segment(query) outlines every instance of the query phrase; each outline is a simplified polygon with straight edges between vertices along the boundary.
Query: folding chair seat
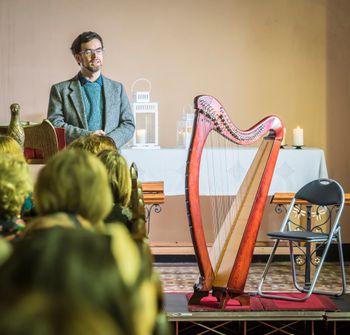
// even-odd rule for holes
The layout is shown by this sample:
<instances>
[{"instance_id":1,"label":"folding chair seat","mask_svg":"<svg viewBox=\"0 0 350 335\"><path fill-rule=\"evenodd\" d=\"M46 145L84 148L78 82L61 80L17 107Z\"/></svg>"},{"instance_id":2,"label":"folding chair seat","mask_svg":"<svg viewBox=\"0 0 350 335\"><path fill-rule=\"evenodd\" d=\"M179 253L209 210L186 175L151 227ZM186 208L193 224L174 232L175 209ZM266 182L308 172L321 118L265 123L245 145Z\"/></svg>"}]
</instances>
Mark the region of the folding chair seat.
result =
<instances>
[{"instance_id":1,"label":"folding chair seat","mask_svg":"<svg viewBox=\"0 0 350 335\"><path fill-rule=\"evenodd\" d=\"M263 297L297 301L305 301L314 293L323 294L333 296L339 296L345 293L346 287L345 269L342 246L340 218L343 210L345 201L343 189L338 182L330 179L319 179L311 182L302 187L295 195L291 202L281 226L280 231L268 233L269 238L274 239L275 243L263 273L258 289L258 294ZM267 292L263 290L266 277L271 266L281 241L285 241L289 244L292 280L294 286L298 291L306 294L301 298L282 295L277 293ZM342 284L340 289L332 291L320 290L314 289L319 278L325 260L330 248L331 243L336 243L338 248L339 261ZM305 273L303 287L298 281L295 248L305 251L305 263L306 269L310 269L312 264L316 266L314 274L309 278L309 274ZM305 215L307 220L305 228L298 220L301 215ZM312 260L317 255L318 262L312 262ZM312 224L311 219L316 222L320 220L319 224Z\"/></svg>"}]
</instances>

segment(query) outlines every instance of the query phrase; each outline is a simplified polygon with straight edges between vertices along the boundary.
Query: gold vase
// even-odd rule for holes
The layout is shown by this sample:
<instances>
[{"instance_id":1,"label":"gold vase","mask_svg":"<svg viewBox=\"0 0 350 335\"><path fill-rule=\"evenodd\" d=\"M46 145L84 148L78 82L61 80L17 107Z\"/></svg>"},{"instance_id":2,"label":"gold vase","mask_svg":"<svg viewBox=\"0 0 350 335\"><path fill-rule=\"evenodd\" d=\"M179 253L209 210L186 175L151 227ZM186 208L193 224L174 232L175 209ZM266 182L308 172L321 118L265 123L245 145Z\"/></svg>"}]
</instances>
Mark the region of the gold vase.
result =
<instances>
[{"instance_id":1,"label":"gold vase","mask_svg":"<svg viewBox=\"0 0 350 335\"><path fill-rule=\"evenodd\" d=\"M19 143L22 148L24 148L24 144L25 136L24 130L20 122L20 105L16 103L12 103L10 107L11 113L11 117L9 127L8 125L7 135L13 138Z\"/></svg>"}]
</instances>

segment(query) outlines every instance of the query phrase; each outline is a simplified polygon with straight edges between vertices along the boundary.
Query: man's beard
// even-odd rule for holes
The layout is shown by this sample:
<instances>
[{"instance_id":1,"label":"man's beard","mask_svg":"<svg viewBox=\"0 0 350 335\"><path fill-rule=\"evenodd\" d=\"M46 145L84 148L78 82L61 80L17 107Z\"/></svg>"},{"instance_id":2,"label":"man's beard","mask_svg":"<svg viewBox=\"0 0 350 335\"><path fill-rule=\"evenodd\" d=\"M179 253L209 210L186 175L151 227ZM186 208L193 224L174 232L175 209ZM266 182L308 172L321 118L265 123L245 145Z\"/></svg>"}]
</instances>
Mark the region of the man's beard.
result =
<instances>
[{"instance_id":1,"label":"man's beard","mask_svg":"<svg viewBox=\"0 0 350 335\"><path fill-rule=\"evenodd\" d=\"M94 73L100 71L102 67L102 65L100 62L99 65L90 65L89 62L86 66L83 64L82 64L84 68L88 70L92 73Z\"/></svg>"},{"instance_id":2,"label":"man's beard","mask_svg":"<svg viewBox=\"0 0 350 335\"><path fill-rule=\"evenodd\" d=\"M102 67L102 65L97 66L93 66L89 65L89 66L85 68L87 69L91 72L94 73L100 71Z\"/></svg>"}]
</instances>

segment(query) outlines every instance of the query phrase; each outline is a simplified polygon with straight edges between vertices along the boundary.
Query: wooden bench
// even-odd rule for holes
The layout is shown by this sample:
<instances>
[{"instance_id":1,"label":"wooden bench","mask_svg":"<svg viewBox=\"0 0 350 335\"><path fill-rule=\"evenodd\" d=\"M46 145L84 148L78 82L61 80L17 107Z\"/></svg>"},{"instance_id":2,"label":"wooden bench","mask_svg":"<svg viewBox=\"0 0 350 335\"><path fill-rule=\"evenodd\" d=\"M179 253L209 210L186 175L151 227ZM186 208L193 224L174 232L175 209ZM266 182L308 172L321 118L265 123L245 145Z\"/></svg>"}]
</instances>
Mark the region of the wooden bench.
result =
<instances>
[{"instance_id":1,"label":"wooden bench","mask_svg":"<svg viewBox=\"0 0 350 335\"><path fill-rule=\"evenodd\" d=\"M147 205L158 204L163 204L165 200L164 191L164 183L163 181L160 181L156 182L141 182L144 199L144 203Z\"/></svg>"},{"instance_id":2,"label":"wooden bench","mask_svg":"<svg viewBox=\"0 0 350 335\"><path fill-rule=\"evenodd\" d=\"M148 234L150 230L151 216L152 209L156 213L160 213L161 209L160 205L165 202L164 187L164 181L158 181L156 182L143 182L141 183L143 194L145 206L146 214L146 219L148 228Z\"/></svg>"}]
</instances>

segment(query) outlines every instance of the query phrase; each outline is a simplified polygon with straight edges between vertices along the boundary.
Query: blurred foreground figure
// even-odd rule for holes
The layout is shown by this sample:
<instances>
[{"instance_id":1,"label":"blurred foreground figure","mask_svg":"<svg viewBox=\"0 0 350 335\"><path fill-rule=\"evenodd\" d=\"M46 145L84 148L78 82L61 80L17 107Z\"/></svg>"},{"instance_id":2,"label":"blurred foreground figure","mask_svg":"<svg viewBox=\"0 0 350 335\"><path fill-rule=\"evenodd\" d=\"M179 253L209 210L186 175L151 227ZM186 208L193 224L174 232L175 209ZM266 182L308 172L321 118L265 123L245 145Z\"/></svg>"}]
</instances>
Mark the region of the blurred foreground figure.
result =
<instances>
[{"instance_id":1,"label":"blurred foreground figure","mask_svg":"<svg viewBox=\"0 0 350 335\"><path fill-rule=\"evenodd\" d=\"M84 334L83 330L88 334L104 334L103 329L109 334L136 334L134 327L134 318L132 293L124 281L122 270L117 264L112 252L112 238L107 235L98 234L81 229L72 229L59 227L44 229L23 239L15 245L13 253L0 268L0 334L7 334L6 329L12 329L14 334L22 328L22 334L43 334L32 332L26 327L44 327L50 330L46 334L77 334ZM101 316L101 331L96 330Z\"/></svg>"},{"instance_id":2,"label":"blurred foreground figure","mask_svg":"<svg viewBox=\"0 0 350 335\"><path fill-rule=\"evenodd\" d=\"M25 160L24 154L22 149L18 142L13 138L7 135L0 135L0 154L7 153L8 153L12 154L16 156L20 159Z\"/></svg>"},{"instance_id":3,"label":"blurred foreground figure","mask_svg":"<svg viewBox=\"0 0 350 335\"><path fill-rule=\"evenodd\" d=\"M114 149L117 150L117 148L114 142L110 137L101 135L102 136L94 135L86 135L88 136L83 136L76 139L70 143L67 147L67 149L80 149L85 150L95 155L104 150L110 149Z\"/></svg>"},{"instance_id":4,"label":"blurred foreground figure","mask_svg":"<svg viewBox=\"0 0 350 335\"><path fill-rule=\"evenodd\" d=\"M87 151L71 149L63 151L52 157L44 168L40 171L34 191L34 199L38 212L41 216L32 221L24 232L25 239L32 239L48 230L61 227L68 228L73 231L81 232L85 230L90 230L92 234L107 236L110 240L108 247L114 258L114 265L118 271L120 281L110 278L110 285L118 287L118 300L124 309L119 313L117 307L112 306L115 311L122 319L125 312L130 322L130 329L120 324L120 328L128 334L144 335L156 334L156 330L159 295L159 287L148 274L151 272L148 262L146 276L144 272L145 266L143 256L124 225L118 223L105 225L103 220L111 210L113 205L112 195L106 169L99 159ZM68 245L66 238L62 238L59 246L61 250L56 252L66 263ZM96 247L86 243L86 247L82 253L87 258L95 258ZM92 264L85 263L84 267L88 267L93 271L97 271ZM96 263L100 258L101 264L104 256L96 254ZM45 251L42 256L49 257L53 252ZM86 284L88 276L84 275L83 287ZM91 280L96 283L102 283L103 279ZM51 258L46 258L47 263L51 263ZM80 272L75 267L76 275ZM57 264L51 269L59 268ZM51 282L47 277L44 281ZM54 243L47 245L53 247ZM68 278L68 275L61 279ZM31 264L29 259L27 264Z\"/></svg>"},{"instance_id":5,"label":"blurred foreground figure","mask_svg":"<svg viewBox=\"0 0 350 335\"><path fill-rule=\"evenodd\" d=\"M0 234L9 240L14 240L18 238L25 225L20 216L23 204L32 190L32 183L27 164L24 159L15 154L10 154L2 153L0 156Z\"/></svg>"},{"instance_id":6,"label":"blurred foreground figure","mask_svg":"<svg viewBox=\"0 0 350 335\"><path fill-rule=\"evenodd\" d=\"M161 282L158 274L153 270L153 259L146 230L145 208L141 184L138 180L136 164L132 164L129 171L127 163L123 156L117 150L104 150L97 155L106 167L108 172L108 176L112 191L114 204L112 209L105 221L111 226L121 224L127 227L138 248L139 254L141 258L141 274L144 281L152 284L156 288L157 302L156 322L154 330L154 334L170 334L170 328L163 309L163 294Z\"/></svg>"},{"instance_id":7,"label":"blurred foreground figure","mask_svg":"<svg viewBox=\"0 0 350 335\"><path fill-rule=\"evenodd\" d=\"M64 297L52 296L41 291L14 296L6 302L6 306L0 303L0 334L5 335L106 335L125 335L118 327L108 314L101 310L74 302L68 297Z\"/></svg>"},{"instance_id":8,"label":"blurred foreground figure","mask_svg":"<svg viewBox=\"0 0 350 335\"><path fill-rule=\"evenodd\" d=\"M132 190L131 183L131 178L128 165L124 157L116 150L103 150L96 155L106 167L113 198L113 206L105 221L106 223L119 222L123 223L132 234L132 213L130 208L129 208Z\"/></svg>"},{"instance_id":9,"label":"blurred foreground figure","mask_svg":"<svg viewBox=\"0 0 350 335\"><path fill-rule=\"evenodd\" d=\"M39 215L45 215L63 212L65 217L66 224L70 226L82 227L92 229L103 230L103 220L109 212L112 205L112 197L105 168L98 159L88 152L80 150L64 150L53 156L39 174L34 189L34 201L36 209ZM34 222L33 227L37 225Z\"/></svg>"}]
</instances>

